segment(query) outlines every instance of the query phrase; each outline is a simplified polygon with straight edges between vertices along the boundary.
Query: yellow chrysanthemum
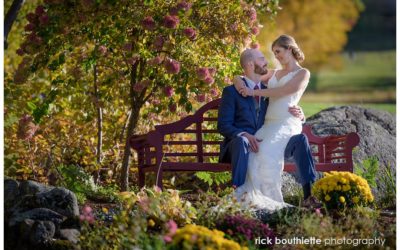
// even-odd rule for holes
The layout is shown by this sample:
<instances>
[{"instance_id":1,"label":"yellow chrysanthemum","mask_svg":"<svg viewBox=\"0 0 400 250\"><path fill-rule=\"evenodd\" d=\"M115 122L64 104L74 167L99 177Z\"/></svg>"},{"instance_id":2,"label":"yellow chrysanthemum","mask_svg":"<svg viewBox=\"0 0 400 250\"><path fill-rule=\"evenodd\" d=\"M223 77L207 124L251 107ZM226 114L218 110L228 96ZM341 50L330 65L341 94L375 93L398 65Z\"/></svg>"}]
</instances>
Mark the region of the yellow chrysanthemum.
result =
<instances>
[{"instance_id":1,"label":"yellow chrysanthemum","mask_svg":"<svg viewBox=\"0 0 400 250\"><path fill-rule=\"evenodd\" d=\"M339 200L341 203L345 203L345 199L342 195L341 197L340 195Z\"/></svg>"},{"instance_id":2,"label":"yellow chrysanthemum","mask_svg":"<svg viewBox=\"0 0 400 250\"><path fill-rule=\"evenodd\" d=\"M330 201L331 199L332 198L328 195L326 195L325 198L326 201Z\"/></svg>"}]
</instances>

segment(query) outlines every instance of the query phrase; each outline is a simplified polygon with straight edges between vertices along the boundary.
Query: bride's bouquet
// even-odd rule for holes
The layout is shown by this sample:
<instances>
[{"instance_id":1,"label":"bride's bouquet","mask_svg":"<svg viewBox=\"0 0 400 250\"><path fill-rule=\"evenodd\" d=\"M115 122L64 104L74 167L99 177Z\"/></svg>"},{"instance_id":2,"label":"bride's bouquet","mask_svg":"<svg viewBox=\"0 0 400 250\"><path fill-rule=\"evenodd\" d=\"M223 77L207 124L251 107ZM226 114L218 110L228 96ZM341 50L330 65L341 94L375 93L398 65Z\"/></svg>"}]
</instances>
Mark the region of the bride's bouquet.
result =
<instances>
[{"instance_id":1,"label":"bride's bouquet","mask_svg":"<svg viewBox=\"0 0 400 250\"><path fill-rule=\"evenodd\" d=\"M338 209L349 208L357 206L364 206L369 204L373 201L373 197L371 190L367 181L363 178L357 175L350 172L341 172L334 171L327 173L325 173L324 177L318 180L313 187L313 191L314 195L324 203L328 209Z\"/></svg>"}]
</instances>

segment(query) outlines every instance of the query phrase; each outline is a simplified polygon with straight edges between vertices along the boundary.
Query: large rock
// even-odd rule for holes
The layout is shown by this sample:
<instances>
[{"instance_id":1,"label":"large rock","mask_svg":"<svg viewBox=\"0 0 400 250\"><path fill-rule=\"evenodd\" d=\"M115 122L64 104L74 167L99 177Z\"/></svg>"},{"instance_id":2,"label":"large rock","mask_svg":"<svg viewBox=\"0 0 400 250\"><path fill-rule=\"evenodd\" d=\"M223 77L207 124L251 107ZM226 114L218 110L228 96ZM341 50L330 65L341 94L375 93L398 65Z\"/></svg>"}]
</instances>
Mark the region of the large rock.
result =
<instances>
[{"instance_id":1,"label":"large rock","mask_svg":"<svg viewBox=\"0 0 400 250\"><path fill-rule=\"evenodd\" d=\"M313 133L320 136L335 135L341 135L353 132L359 133L360 139L360 143L358 149L354 151L353 158L355 162L360 163L365 159L372 156L377 156L381 164L388 165L394 168L396 164L396 127L395 116L385 111L381 111L372 109L368 109L357 106L337 106L322 111L311 117L307 121L308 124L313 126Z\"/></svg>"},{"instance_id":2,"label":"large rock","mask_svg":"<svg viewBox=\"0 0 400 250\"><path fill-rule=\"evenodd\" d=\"M4 181L5 203L4 209L5 218L5 249L75 249L79 238L79 231L80 227L78 202L74 193L67 189L48 186L32 181L17 181L6 177Z\"/></svg>"},{"instance_id":3,"label":"large rock","mask_svg":"<svg viewBox=\"0 0 400 250\"><path fill-rule=\"evenodd\" d=\"M380 164L377 176L382 175L384 170L383 165L390 166L395 174L396 158L396 127L395 116L387 112L372 109L368 109L357 106L338 106L326 109L318 113L307 119L307 124L312 126L313 133L318 136L339 135L355 132L360 136L360 142L358 147L353 151L353 160L355 164L360 164L364 160L372 156L378 157ZM295 175L288 173L283 173L283 184L282 191L285 196L292 196L301 191L297 189L301 186L296 182ZM374 194L377 195L377 190L373 189ZM319 177L322 175L319 172Z\"/></svg>"},{"instance_id":4,"label":"large rock","mask_svg":"<svg viewBox=\"0 0 400 250\"><path fill-rule=\"evenodd\" d=\"M36 195L37 202L41 207L45 207L53 210L63 215L68 217L79 216L79 209L77 199L74 193L64 188L55 188L47 192L40 193Z\"/></svg>"}]
</instances>

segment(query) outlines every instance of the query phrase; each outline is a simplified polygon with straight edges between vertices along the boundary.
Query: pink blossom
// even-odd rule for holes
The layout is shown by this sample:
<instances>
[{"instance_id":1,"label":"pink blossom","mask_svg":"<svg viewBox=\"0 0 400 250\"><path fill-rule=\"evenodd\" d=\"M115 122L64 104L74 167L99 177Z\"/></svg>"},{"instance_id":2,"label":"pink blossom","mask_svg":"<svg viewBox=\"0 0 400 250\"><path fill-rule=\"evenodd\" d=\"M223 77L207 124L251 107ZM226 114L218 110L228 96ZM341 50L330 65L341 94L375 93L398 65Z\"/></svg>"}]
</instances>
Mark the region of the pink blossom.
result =
<instances>
[{"instance_id":1,"label":"pink blossom","mask_svg":"<svg viewBox=\"0 0 400 250\"><path fill-rule=\"evenodd\" d=\"M23 56L25 52L24 51L22 48L18 48L20 49L17 49L16 53L20 56Z\"/></svg>"},{"instance_id":2,"label":"pink blossom","mask_svg":"<svg viewBox=\"0 0 400 250\"><path fill-rule=\"evenodd\" d=\"M34 31L35 27L36 26L32 23L28 23L24 28L25 31Z\"/></svg>"},{"instance_id":3,"label":"pink blossom","mask_svg":"<svg viewBox=\"0 0 400 250\"><path fill-rule=\"evenodd\" d=\"M136 83L133 88L135 90L133 91L140 92L144 89L151 84L151 80L147 79Z\"/></svg>"},{"instance_id":4,"label":"pink blossom","mask_svg":"<svg viewBox=\"0 0 400 250\"><path fill-rule=\"evenodd\" d=\"M156 98L157 99L153 99L152 102L153 105L158 105L162 102L160 100Z\"/></svg>"},{"instance_id":5,"label":"pink blossom","mask_svg":"<svg viewBox=\"0 0 400 250\"><path fill-rule=\"evenodd\" d=\"M249 11L249 18L251 22L252 23L257 20L257 13L255 9L253 8L252 7Z\"/></svg>"},{"instance_id":6,"label":"pink blossom","mask_svg":"<svg viewBox=\"0 0 400 250\"><path fill-rule=\"evenodd\" d=\"M172 15L168 15L164 17L163 21L163 25L167 28L175 29L179 23L179 21L180 21L178 17L173 15L171 16Z\"/></svg>"},{"instance_id":7,"label":"pink blossom","mask_svg":"<svg viewBox=\"0 0 400 250\"><path fill-rule=\"evenodd\" d=\"M198 68L196 72L199 79L201 80L205 80L209 75L209 71L207 67L200 67L202 68Z\"/></svg>"},{"instance_id":8,"label":"pink blossom","mask_svg":"<svg viewBox=\"0 0 400 250\"><path fill-rule=\"evenodd\" d=\"M81 221L86 221L91 224L92 224L96 221L95 220L94 216L92 212L93 212L92 208L90 206L86 206L82 209L82 213L79 217Z\"/></svg>"},{"instance_id":9,"label":"pink blossom","mask_svg":"<svg viewBox=\"0 0 400 250\"><path fill-rule=\"evenodd\" d=\"M35 13L39 16L40 16L45 13L45 11L44 6L40 5L36 7Z\"/></svg>"},{"instance_id":10,"label":"pink blossom","mask_svg":"<svg viewBox=\"0 0 400 250\"><path fill-rule=\"evenodd\" d=\"M148 64L152 66L154 66L158 65L162 62L162 58L159 56L157 56L153 58L149 60L148 59Z\"/></svg>"},{"instance_id":11,"label":"pink blossom","mask_svg":"<svg viewBox=\"0 0 400 250\"><path fill-rule=\"evenodd\" d=\"M218 93L216 89L211 89L210 92L211 95L215 97L219 94Z\"/></svg>"},{"instance_id":12,"label":"pink blossom","mask_svg":"<svg viewBox=\"0 0 400 250\"><path fill-rule=\"evenodd\" d=\"M179 14L179 10L178 7L172 7L169 12L171 15L176 16Z\"/></svg>"},{"instance_id":13,"label":"pink blossom","mask_svg":"<svg viewBox=\"0 0 400 250\"><path fill-rule=\"evenodd\" d=\"M211 84L215 82L213 81L215 81L213 77L209 76L207 76L204 80L204 82L210 85Z\"/></svg>"},{"instance_id":14,"label":"pink blossom","mask_svg":"<svg viewBox=\"0 0 400 250\"><path fill-rule=\"evenodd\" d=\"M177 109L177 107L176 103L172 103L174 104L169 105L169 111L173 113L175 113Z\"/></svg>"},{"instance_id":15,"label":"pink blossom","mask_svg":"<svg viewBox=\"0 0 400 250\"><path fill-rule=\"evenodd\" d=\"M163 237L164 241L167 243L171 242L172 240L171 236L167 236L167 235Z\"/></svg>"},{"instance_id":16,"label":"pink blossom","mask_svg":"<svg viewBox=\"0 0 400 250\"><path fill-rule=\"evenodd\" d=\"M188 3L185 1L181 1L181 2L177 4L177 8L180 9L185 10L183 11L187 11L191 8L192 4L193 3Z\"/></svg>"},{"instance_id":17,"label":"pink blossom","mask_svg":"<svg viewBox=\"0 0 400 250\"><path fill-rule=\"evenodd\" d=\"M32 23L36 22L37 18L37 15L33 13L28 13L26 17L28 21Z\"/></svg>"},{"instance_id":18,"label":"pink blossom","mask_svg":"<svg viewBox=\"0 0 400 250\"><path fill-rule=\"evenodd\" d=\"M214 76L216 72L216 69L213 67L209 67L208 70L211 76Z\"/></svg>"},{"instance_id":19,"label":"pink blossom","mask_svg":"<svg viewBox=\"0 0 400 250\"><path fill-rule=\"evenodd\" d=\"M255 26L251 28L251 33L254 35L258 35L260 31L258 27L256 26Z\"/></svg>"},{"instance_id":20,"label":"pink blossom","mask_svg":"<svg viewBox=\"0 0 400 250\"><path fill-rule=\"evenodd\" d=\"M251 48L254 49L259 49L260 47L259 43L256 42L252 42L250 45Z\"/></svg>"},{"instance_id":21,"label":"pink blossom","mask_svg":"<svg viewBox=\"0 0 400 250\"><path fill-rule=\"evenodd\" d=\"M178 227L175 221L173 220L169 220L166 224L168 232L168 235L173 236L176 232L178 228Z\"/></svg>"},{"instance_id":22,"label":"pink blossom","mask_svg":"<svg viewBox=\"0 0 400 250\"><path fill-rule=\"evenodd\" d=\"M171 86L167 86L164 88L164 92L167 97L170 97L174 95L174 90Z\"/></svg>"},{"instance_id":23,"label":"pink blossom","mask_svg":"<svg viewBox=\"0 0 400 250\"><path fill-rule=\"evenodd\" d=\"M103 45L102 45L98 47L98 50L101 55L105 55L107 52L107 47Z\"/></svg>"},{"instance_id":24,"label":"pink blossom","mask_svg":"<svg viewBox=\"0 0 400 250\"><path fill-rule=\"evenodd\" d=\"M198 94L196 98L198 102L204 102L206 99L206 95L204 94Z\"/></svg>"},{"instance_id":25,"label":"pink blossom","mask_svg":"<svg viewBox=\"0 0 400 250\"><path fill-rule=\"evenodd\" d=\"M154 49L161 50L164 44L165 40L163 36L160 35L156 37L153 43L153 46L156 48Z\"/></svg>"},{"instance_id":26,"label":"pink blossom","mask_svg":"<svg viewBox=\"0 0 400 250\"><path fill-rule=\"evenodd\" d=\"M185 28L183 31L184 35L188 37L190 40L194 40L196 38L197 34L196 35L196 30L195 30L192 28Z\"/></svg>"},{"instance_id":27,"label":"pink blossom","mask_svg":"<svg viewBox=\"0 0 400 250\"><path fill-rule=\"evenodd\" d=\"M180 63L177 61L173 59L169 58L170 59L165 60L164 64L165 70L166 68L167 73L171 74L175 74L179 73L180 69Z\"/></svg>"},{"instance_id":28,"label":"pink blossom","mask_svg":"<svg viewBox=\"0 0 400 250\"><path fill-rule=\"evenodd\" d=\"M45 25L49 23L49 16L45 14L45 15L40 16L39 19L40 24Z\"/></svg>"},{"instance_id":29,"label":"pink blossom","mask_svg":"<svg viewBox=\"0 0 400 250\"><path fill-rule=\"evenodd\" d=\"M154 30L156 28L156 24L154 20L151 16L149 16L145 17L142 21L142 25L145 29L150 30Z\"/></svg>"}]
</instances>

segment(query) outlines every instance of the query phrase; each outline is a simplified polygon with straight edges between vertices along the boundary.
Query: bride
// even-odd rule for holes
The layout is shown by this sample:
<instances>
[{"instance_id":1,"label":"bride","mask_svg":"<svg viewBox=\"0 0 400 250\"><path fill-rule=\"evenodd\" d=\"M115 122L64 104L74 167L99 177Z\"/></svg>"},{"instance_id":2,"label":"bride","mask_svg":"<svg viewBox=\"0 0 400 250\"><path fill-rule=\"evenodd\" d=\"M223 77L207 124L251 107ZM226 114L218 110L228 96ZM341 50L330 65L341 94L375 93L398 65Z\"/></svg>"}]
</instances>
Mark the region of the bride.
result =
<instances>
[{"instance_id":1,"label":"bride","mask_svg":"<svg viewBox=\"0 0 400 250\"><path fill-rule=\"evenodd\" d=\"M269 103L264 124L257 132L254 136L260 141L258 153L250 152L247 173L245 183L235 190L235 195L238 201L246 205L251 205L258 209L264 209L272 211L277 210L290 205L284 202L281 190L282 185L281 176L283 170L285 153L285 149L291 137L301 133L302 129L302 122L287 111L289 107L297 105L308 84L310 76L310 72L306 69L300 66L299 62L304 61L304 55L293 38L287 35L282 35L272 43L272 49L275 56L282 66L281 70L270 70L267 75L263 75L262 80L268 80L267 89L251 89L245 86L240 77L235 77L234 81L235 87L242 96L256 96L269 97Z\"/></svg>"}]
</instances>

